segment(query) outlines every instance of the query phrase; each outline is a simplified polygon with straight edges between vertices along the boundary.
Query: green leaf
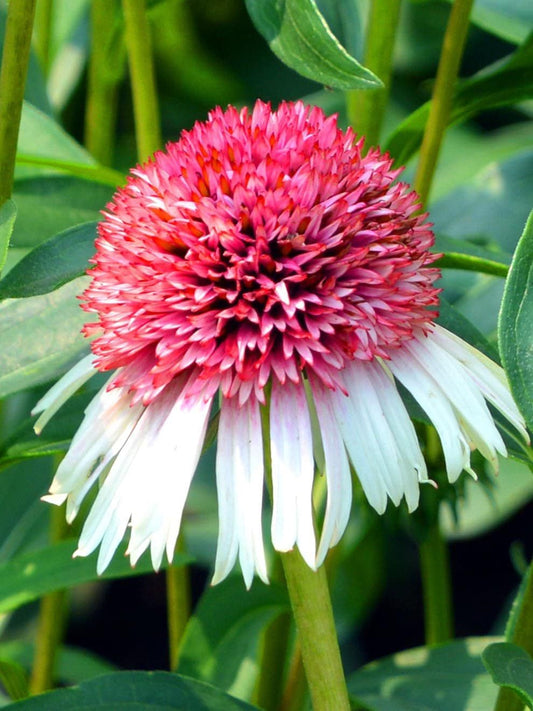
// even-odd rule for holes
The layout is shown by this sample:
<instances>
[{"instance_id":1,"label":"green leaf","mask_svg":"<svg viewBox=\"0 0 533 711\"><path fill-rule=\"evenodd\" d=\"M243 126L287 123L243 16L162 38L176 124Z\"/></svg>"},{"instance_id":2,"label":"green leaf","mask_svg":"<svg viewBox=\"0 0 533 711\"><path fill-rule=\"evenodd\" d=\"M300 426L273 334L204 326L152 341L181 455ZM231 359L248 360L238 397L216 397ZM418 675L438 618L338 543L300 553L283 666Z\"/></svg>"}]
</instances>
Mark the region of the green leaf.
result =
<instances>
[{"instance_id":1,"label":"green leaf","mask_svg":"<svg viewBox=\"0 0 533 711\"><path fill-rule=\"evenodd\" d=\"M506 642L490 644L482 654L483 661L495 684L512 689L517 693L529 709L533 709L533 660L527 652L519 646Z\"/></svg>"},{"instance_id":2,"label":"green leaf","mask_svg":"<svg viewBox=\"0 0 533 711\"><path fill-rule=\"evenodd\" d=\"M533 429L533 212L532 212L517 246L505 288L499 319L499 337L503 363L508 377L513 395L530 429Z\"/></svg>"},{"instance_id":3,"label":"green leaf","mask_svg":"<svg viewBox=\"0 0 533 711\"><path fill-rule=\"evenodd\" d=\"M533 4L528 0L476 0L472 9L471 21L487 31L503 39L516 44L522 43L533 28Z\"/></svg>"},{"instance_id":4,"label":"green leaf","mask_svg":"<svg viewBox=\"0 0 533 711\"><path fill-rule=\"evenodd\" d=\"M194 614L187 624L180 653L179 672L211 683L239 697L249 696L252 691L257 671L257 651L261 633L270 622L280 614L289 610L289 604L285 590L274 585L266 586L260 584L247 591L240 576L233 576L214 587L208 588L202 597Z\"/></svg>"},{"instance_id":5,"label":"green leaf","mask_svg":"<svg viewBox=\"0 0 533 711\"><path fill-rule=\"evenodd\" d=\"M14 711L78 711L85 709L92 711L170 711L250 711L256 707L235 699L204 683L166 672L118 672L84 682L78 686L49 692L5 707Z\"/></svg>"},{"instance_id":6,"label":"green leaf","mask_svg":"<svg viewBox=\"0 0 533 711\"><path fill-rule=\"evenodd\" d=\"M401 652L391 657L370 664L349 677L348 688L353 698L353 708L358 709L362 706L369 711L487 711L493 707L497 691L484 669L479 655L489 642L491 638L472 638L463 640L458 640L432 648L423 647Z\"/></svg>"},{"instance_id":7,"label":"green leaf","mask_svg":"<svg viewBox=\"0 0 533 711\"><path fill-rule=\"evenodd\" d=\"M440 268L451 268L490 274L502 277L507 277L511 256L501 252L493 252L480 247L469 241L437 235L433 251L443 253L443 256L434 265Z\"/></svg>"},{"instance_id":8,"label":"green leaf","mask_svg":"<svg viewBox=\"0 0 533 711\"><path fill-rule=\"evenodd\" d=\"M48 294L25 299L7 300L0 303L0 397L47 382L57 377L87 352L88 346L86 339L80 333L82 327L88 320L88 315L80 308L77 296L88 283L87 277L81 277Z\"/></svg>"},{"instance_id":9,"label":"green leaf","mask_svg":"<svg viewBox=\"0 0 533 711\"><path fill-rule=\"evenodd\" d=\"M14 266L4 279L0 280L0 299L28 297L35 296L53 291L72 280L85 274L90 265L88 260L94 255L95 249L94 243L96 236L96 222L89 222L66 230L39 245Z\"/></svg>"},{"instance_id":10,"label":"green leaf","mask_svg":"<svg viewBox=\"0 0 533 711\"><path fill-rule=\"evenodd\" d=\"M499 62L488 70L460 83L455 94L449 120L449 126L462 122L485 110L517 103L533 97L533 33L522 47L517 49L503 64ZM397 163L404 166L420 147L430 108L432 102L428 101L407 117L388 138L385 145L385 150L391 153Z\"/></svg>"},{"instance_id":11,"label":"green leaf","mask_svg":"<svg viewBox=\"0 0 533 711\"><path fill-rule=\"evenodd\" d=\"M0 682L12 700L17 700L25 698L29 696L28 679L27 674L23 667L19 664L14 662L5 660L0 654Z\"/></svg>"},{"instance_id":12,"label":"green leaf","mask_svg":"<svg viewBox=\"0 0 533 711\"><path fill-rule=\"evenodd\" d=\"M246 0L246 6L253 23L266 40L274 54L283 62L303 76L330 87L346 90L350 89L379 88L383 84L371 71L364 67L346 51L332 33L314 0Z\"/></svg>"},{"instance_id":13,"label":"green leaf","mask_svg":"<svg viewBox=\"0 0 533 711\"><path fill-rule=\"evenodd\" d=\"M145 554L133 569L125 553L125 544L121 546L115 554L111 563L102 575L98 576L96 572L96 554L86 557L72 558L78 541L66 540L54 545L18 556L0 565L0 613L15 609L42 596L47 593L100 579L112 579L133 576L154 571L149 556ZM175 552L173 566L181 566L191 562L191 556ZM168 564L164 561L161 568L166 568Z\"/></svg>"},{"instance_id":14,"label":"green leaf","mask_svg":"<svg viewBox=\"0 0 533 711\"><path fill-rule=\"evenodd\" d=\"M9 198L0 208L0 274L4 267L7 257L11 236L16 218L17 210L15 203Z\"/></svg>"},{"instance_id":15,"label":"green leaf","mask_svg":"<svg viewBox=\"0 0 533 711\"><path fill-rule=\"evenodd\" d=\"M28 178L15 181L13 195L13 199L18 209L18 215L12 238L12 245L18 247L34 247L49 238L71 227L101 218L101 211L110 200L114 191L110 186L88 181L76 177L56 175L52 176Z\"/></svg>"}]
</instances>

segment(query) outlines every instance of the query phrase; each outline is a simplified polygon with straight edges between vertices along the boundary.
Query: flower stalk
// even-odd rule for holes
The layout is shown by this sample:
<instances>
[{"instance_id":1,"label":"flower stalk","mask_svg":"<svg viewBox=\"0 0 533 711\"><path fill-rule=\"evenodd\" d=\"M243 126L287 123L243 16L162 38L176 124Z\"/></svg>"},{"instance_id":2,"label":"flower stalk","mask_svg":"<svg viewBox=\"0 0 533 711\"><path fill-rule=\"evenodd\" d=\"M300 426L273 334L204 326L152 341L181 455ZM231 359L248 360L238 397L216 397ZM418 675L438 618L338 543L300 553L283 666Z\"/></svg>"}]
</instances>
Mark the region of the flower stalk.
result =
<instances>
[{"instance_id":1,"label":"flower stalk","mask_svg":"<svg viewBox=\"0 0 533 711\"><path fill-rule=\"evenodd\" d=\"M190 580L185 567L170 565L166 572L167 612L168 619L169 655L170 669L174 671L178 667L181 644L186 625L190 616L191 602ZM176 551L184 551L183 536L179 536Z\"/></svg>"},{"instance_id":2,"label":"flower stalk","mask_svg":"<svg viewBox=\"0 0 533 711\"><path fill-rule=\"evenodd\" d=\"M122 0L125 22L126 42L131 79L138 158L143 161L161 147L160 120L157 96L153 58L151 48L151 40L145 0Z\"/></svg>"},{"instance_id":3,"label":"flower stalk","mask_svg":"<svg viewBox=\"0 0 533 711\"><path fill-rule=\"evenodd\" d=\"M414 181L414 187L420 197L422 205L426 205L428 200L441 146L450 115L455 86L466 40L473 0L454 0L445 34L434 87L429 115L425 130L421 148L419 161Z\"/></svg>"},{"instance_id":4,"label":"flower stalk","mask_svg":"<svg viewBox=\"0 0 533 711\"><path fill-rule=\"evenodd\" d=\"M325 568L321 566L316 572L310 569L296 549L281 555L287 586L301 646L302 658L313 705L314 711L349 711L350 707L335 627Z\"/></svg>"},{"instance_id":5,"label":"flower stalk","mask_svg":"<svg viewBox=\"0 0 533 711\"><path fill-rule=\"evenodd\" d=\"M367 148L378 143L389 95L392 71L392 60L401 4L401 0L372 0L369 15L363 64L381 79L383 86L377 89L355 90L347 92L347 107L350 124L359 135L365 136Z\"/></svg>"},{"instance_id":6,"label":"flower stalk","mask_svg":"<svg viewBox=\"0 0 533 711\"><path fill-rule=\"evenodd\" d=\"M432 645L441 643L453 638L453 616L449 559L448 548L440 530L438 521L429 527L426 533L426 538L420 545L419 550L421 566L424 607L426 645Z\"/></svg>"},{"instance_id":7,"label":"flower stalk","mask_svg":"<svg viewBox=\"0 0 533 711\"><path fill-rule=\"evenodd\" d=\"M35 0L11 0L8 6L6 26L0 73L0 206L11 196L13 183L18 136L21 117L35 11Z\"/></svg>"}]
</instances>

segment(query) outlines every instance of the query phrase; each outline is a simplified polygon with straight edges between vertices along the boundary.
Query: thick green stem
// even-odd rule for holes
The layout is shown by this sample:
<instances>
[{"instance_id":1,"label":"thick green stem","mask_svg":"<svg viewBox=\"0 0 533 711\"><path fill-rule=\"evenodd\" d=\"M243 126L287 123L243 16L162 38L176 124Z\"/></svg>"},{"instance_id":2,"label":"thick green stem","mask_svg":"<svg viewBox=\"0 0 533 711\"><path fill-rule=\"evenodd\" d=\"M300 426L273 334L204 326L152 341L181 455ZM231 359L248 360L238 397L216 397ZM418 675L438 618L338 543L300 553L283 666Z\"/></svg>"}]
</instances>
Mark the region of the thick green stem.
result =
<instances>
[{"instance_id":1,"label":"thick green stem","mask_svg":"<svg viewBox=\"0 0 533 711\"><path fill-rule=\"evenodd\" d=\"M125 22L126 40L132 87L137 149L139 160L145 160L161 146L160 121L150 34L150 30L146 11L145 0L122 0Z\"/></svg>"},{"instance_id":2,"label":"thick green stem","mask_svg":"<svg viewBox=\"0 0 533 711\"><path fill-rule=\"evenodd\" d=\"M18 137L29 57L35 9L35 0L11 0L8 9L0 75L0 206L11 196L12 190Z\"/></svg>"},{"instance_id":3,"label":"thick green stem","mask_svg":"<svg viewBox=\"0 0 533 711\"><path fill-rule=\"evenodd\" d=\"M191 606L191 597L189 571L188 566L170 566L166 572L167 608L167 619L169 643L169 655L170 669L175 670L178 665L180 652L184 631L190 616ZM183 537L180 535L177 546L178 551L184 551Z\"/></svg>"},{"instance_id":4,"label":"thick green stem","mask_svg":"<svg viewBox=\"0 0 533 711\"><path fill-rule=\"evenodd\" d=\"M53 687L54 671L57 651L62 641L66 619L67 599L67 591L61 590L47 594L41 599L34 659L30 682L30 690L32 694L39 694ZM65 538L68 528L65 518L65 512L64 507L52 507L50 512L51 520L51 542L56 542Z\"/></svg>"},{"instance_id":5,"label":"thick green stem","mask_svg":"<svg viewBox=\"0 0 533 711\"><path fill-rule=\"evenodd\" d=\"M281 555L289 595L298 633L304 667L311 696L314 711L349 711L350 707L335 627L325 568L321 566L316 572L310 569L296 549Z\"/></svg>"},{"instance_id":6,"label":"thick green stem","mask_svg":"<svg viewBox=\"0 0 533 711\"><path fill-rule=\"evenodd\" d=\"M528 570L524 592L520 608L516 616L515 623L508 640L524 649L533 657L533 560ZM525 704L512 689L502 687L499 691L494 711L523 711Z\"/></svg>"},{"instance_id":7,"label":"thick green stem","mask_svg":"<svg viewBox=\"0 0 533 711\"><path fill-rule=\"evenodd\" d=\"M122 74L120 67L121 59L110 52L112 35L118 4L117 0L92 0L91 13L91 49L89 63L84 142L89 151L103 165L112 165L118 100L118 87Z\"/></svg>"},{"instance_id":8,"label":"thick green stem","mask_svg":"<svg viewBox=\"0 0 533 711\"><path fill-rule=\"evenodd\" d=\"M447 126L451 110L454 90L462 57L469 25L469 19L473 0L456 0L453 4L445 34L435 83L432 96L430 111L424 134L414 185L423 205L427 203L443 137Z\"/></svg>"},{"instance_id":9,"label":"thick green stem","mask_svg":"<svg viewBox=\"0 0 533 711\"><path fill-rule=\"evenodd\" d=\"M50 66L50 50L53 8L54 0L37 0L35 19L35 26L36 30L35 39L35 49L37 54L44 74L48 75Z\"/></svg>"},{"instance_id":10,"label":"thick green stem","mask_svg":"<svg viewBox=\"0 0 533 711\"><path fill-rule=\"evenodd\" d=\"M358 90L347 92L347 107L350 123L356 132L366 137L366 147L377 144L388 100L391 80L393 53L400 10L401 0L372 0L370 10L363 64L380 78L384 86L378 89Z\"/></svg>"},{"instance_id":11,"label":"thick green stem","mask_svg":"<svg viewBox=\"0 0 533 711\"><path fill-rule=\"evenodd\" d=\"M426 644L431 645L443 642L453 638L453 612L449 560L447 545L441 534L438 521L429 527L426 539L419 545L424 603Z\"/></svg>"}]
</instances>

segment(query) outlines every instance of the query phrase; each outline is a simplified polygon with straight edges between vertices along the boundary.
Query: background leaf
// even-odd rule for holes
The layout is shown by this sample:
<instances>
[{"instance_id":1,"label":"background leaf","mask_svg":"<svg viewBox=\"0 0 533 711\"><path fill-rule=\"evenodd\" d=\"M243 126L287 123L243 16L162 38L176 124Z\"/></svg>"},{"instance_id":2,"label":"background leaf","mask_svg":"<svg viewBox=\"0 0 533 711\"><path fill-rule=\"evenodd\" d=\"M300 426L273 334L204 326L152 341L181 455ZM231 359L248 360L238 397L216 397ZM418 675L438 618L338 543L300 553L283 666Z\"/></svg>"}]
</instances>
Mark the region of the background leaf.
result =
<instances>
[{"instance_id":1,"label":"background leaf","mask_svg":"<svg viewBox=\"0 0 533 711\"><path fill-rule=\"evenodd\" d=\"M301 75L327 86L343 89L379 88L382 82L369 70L364 67L346 51L332 33L318 9L314 0L246 0L246 7L257 29L267 41L271 49L278 58Z\"/></svg>"},{"instance_id":2,"label":"background leaf","mask_svg":"<svg viewBox=\"0 0 533 711\"><path fill-rule=\"evenodd\" d=\"M14 711L66 711L87 709L93 711L115 711L119 708L124 711L183 711L187 709L198 711L242 711L253 710L253 706L237 700L204 683L165 672L118 672L84 682L77 687L52 691L5 707Z\"/></svg>"},{"instance_id":3,"label":"background leaf","mask_svg":"<svg viewBox=\"0 0 533 711\"><path fill-rule=\"evenodd\" d=\"M7 258L10 241L16 217L17 211L15 203L11 199L7 199L0 208L0 274L4 266Z\"/></svg>"},{"instance_id":4,"label":"background leaf","mask_svg":"<svg viewBox=\"0 0 533 711\"><path fill-rule=\"evenodd\" d=\"M89 222L66 230L39 245L14 266L4 279L0 280L0 299L29 297L48 293L85 274L90 265L89 260L95 253L96 222Z\"/></svg>"},{"instance_id":5,"label":"background leaf","mask_svg":"<svg viewBox=\"0 0 533 711\"><path fill-rule=\"evenodd\" d=\"M505 288L499 319L499 337L503 363L506 370L514 397L523 414L530 429L533 429L533 213L532 211L517 247Z\"/></svg>"},{"instance_id":6,"label":"background leaf","mask_svg":"<svg viewBox=\"0 0 533 711\"><path fill-rule=\"evenodd\" d=\"M506 642L490 644L482 654L483 661L495 684L513 689L527 705L529 709L533 709L533 660L525 650L514 644Z\"/></svg>"}]
</instances>

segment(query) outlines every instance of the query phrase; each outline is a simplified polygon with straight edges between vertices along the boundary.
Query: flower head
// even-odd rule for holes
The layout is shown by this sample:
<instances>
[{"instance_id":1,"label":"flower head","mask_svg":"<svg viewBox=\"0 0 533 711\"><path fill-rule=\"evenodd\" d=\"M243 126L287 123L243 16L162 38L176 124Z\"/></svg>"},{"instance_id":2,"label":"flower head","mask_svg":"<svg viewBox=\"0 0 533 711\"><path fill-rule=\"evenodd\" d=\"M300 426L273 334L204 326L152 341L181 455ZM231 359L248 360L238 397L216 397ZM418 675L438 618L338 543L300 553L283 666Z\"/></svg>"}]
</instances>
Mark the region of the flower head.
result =
<instances>
[{"instance_id":1,"label":"flower head","mask_svg":"<svg viewBox=\"0 0 533 711\"><path fill-rule=\"evenodd\" d=\"M500 368L453 335L434 324L438 302L433 235L414 192L398 181L389 157L373 149L365 155L351 130L340 131L334 118L301 103L283 103L276 111L259 101L252 110L217 109L146 164L133 170L126 186L118 191L99 226L91 283L82 297L84 309L98 316L84 331L92 340L92 356L69 373L38 405L42 425L73 390L96 370L113 372L105 388L95 397L53 481L48 499L55 503L67 500L67 516L72 520L89 488L104 474L102 484L82 532L77 554L87 555L100 545L99 570L106 567L128 526L132 527L128 551L133 563L150 546L154 567L159 567L165 550L171 560L188 491L197 465L214 401L220 404L216 469L220 527L214 581L227 576L238 555L247 585L256 573L267 580L261 519L264 476L261 406L268 404L272 486L272 543L281 552L297 546L311 567L320 564L347 524L351 501L351 467L355 472L371 505L382 513L389 497L397 506L404 496L411 511L418 505L419 484L428 477L415 431L396 388L395 378L409 390L438 429L451 481L470 468L470 449L477 448L490 462L506 450L485 402L488 398L517 428L524 429ZM323 449L328 490L324 522L317 552L312 505L314 472L313 444ZM319 434L313 434L312 419L316 416Z\"/></svg>"}]
</instances>

